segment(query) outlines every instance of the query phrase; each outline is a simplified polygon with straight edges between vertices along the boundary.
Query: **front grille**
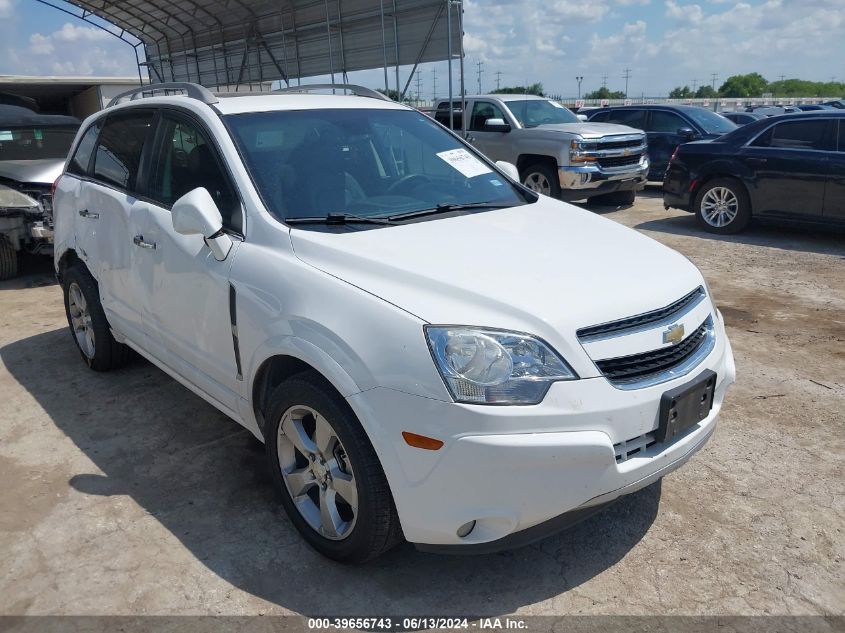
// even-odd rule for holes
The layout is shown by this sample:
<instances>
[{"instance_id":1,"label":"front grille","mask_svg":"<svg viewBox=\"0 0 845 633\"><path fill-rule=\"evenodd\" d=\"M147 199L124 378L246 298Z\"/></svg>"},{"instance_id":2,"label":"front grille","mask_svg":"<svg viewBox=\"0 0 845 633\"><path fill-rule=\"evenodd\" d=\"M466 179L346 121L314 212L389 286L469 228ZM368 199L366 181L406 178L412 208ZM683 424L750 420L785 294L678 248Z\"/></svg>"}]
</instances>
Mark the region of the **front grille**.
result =
<instances>
[{"instance_id":1,"label":"front grille","mask_svg":"<svg viewBox=\"0 0 845 633\"><path fill-rule=\"evenodd\" d=\"M678 344L638 354L596 361L597 366L607 379L614 383L622 383L642 381L654 375L670 371L690 358L705 342L710 326L708 318L694 333Z\"/></svg>"},{"instance_id":2,"label":"front grille","mask_svg":"<svg viewBox=\"0 0 845 633\"><path fill-rule=\"evenodd\" d=\"M638 165L641 158L641 154L634 154L636 155L611 157L603 157L598 159L598 163L601 168L615 168Z\"/></svg>"},{"instance_id":3,"label":"front grille","mask_svg":"<svg viewBox=\"0 0 845 633\"><path fill-rule=\"evenodd\" d=\"M646 434L624 441L614 445L615 458L617 463L622 463L642 452L643 452L656 443L654 431Z\"/></svg>"},{"instance_id":4,"label":"front grille","mask_svg":"<svg viewBox=\"0 0 845 633\"><path fill-rule=\"evenodd\" d=\"M644 145L645 141L641 138L637 139L620 141L599 141L597 148L600 150L634 148L639 148Z\"/></svg>"},{"instance_id":5,"label":"front grille","mask_svg":"<svg viewBox=\"0 0 845 633\"><path fill-rule=\"evenodd\" d=\"M646 325L663 321L676 319L679 314L703 298L705 294L703 287L699 287L668 306L638 315L606 323L579 329L576 334L582 342L592 338L603 337L610 334L641 327Z\"/></svg>"}]
</instances>

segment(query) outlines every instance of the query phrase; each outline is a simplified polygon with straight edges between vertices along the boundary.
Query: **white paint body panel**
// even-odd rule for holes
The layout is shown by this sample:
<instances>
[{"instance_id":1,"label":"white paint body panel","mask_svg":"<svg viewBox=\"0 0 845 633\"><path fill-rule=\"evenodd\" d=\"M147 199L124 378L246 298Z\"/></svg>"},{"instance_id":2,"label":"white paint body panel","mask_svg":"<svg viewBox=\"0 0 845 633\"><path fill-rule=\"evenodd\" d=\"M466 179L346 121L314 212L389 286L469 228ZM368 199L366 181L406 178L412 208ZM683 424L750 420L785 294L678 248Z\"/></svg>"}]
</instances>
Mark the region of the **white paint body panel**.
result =
<instances>
[{"instance_id":1,"label":"white paint body panel","mask_svg":"<svg viewBox=\"0 0 845 633\"><path fill-rule=\"evenodd\" d=\"M112 108L163 105L178 106L202 120L215 138L244 204L244 234L223 262L216 262L200 236L179 236L168 221L168 211L72 176L62 177L56 195L56 264L73 249L99 282L107 315L117 336L261 438L252 402L256 375L265 360L278 355L294 356L319 370L352 406L383 464L407 539L418 543L453 544L492 541L598 499L621 494L680 465L711 436L725 392L735 375L730 344L709 296L683 318L687 332L708 316L714 317L715 348L690 374L655 386L627 391L616 388L602 376L592 360L644 351L660 332L655 328L624 340L613 338L581 345L575 333L579 328L639 314L669 305L705 282L689 260L641 234L576 207L547 198L523 207L352 232L320 232L288 227L271 217L264 207L217 111L186 97L156 97ZM541 404L530 406L484 406L453 403L433 362L422 330L425 323L473 325L526 332L541 337L564 357L581 379L554 384ZM715 405L709 417L677 441L617 465L613 445L654 430L661 393L686 382L707 367L719 375ZM402 108L397 104L356 97L290 95L220 99L219 112L332 107ZM235 288L242 380L236 376L228 303L229 284ZM444 440L440 451L421 451L403 443L404 429ZM77 214L94 200L109 217L86 221ZM152 252L134 248L131 237L137 233L158 245ZM455 535L458 526L475 519L479 527L463 540Z\"/></svg>"}]
</instances>

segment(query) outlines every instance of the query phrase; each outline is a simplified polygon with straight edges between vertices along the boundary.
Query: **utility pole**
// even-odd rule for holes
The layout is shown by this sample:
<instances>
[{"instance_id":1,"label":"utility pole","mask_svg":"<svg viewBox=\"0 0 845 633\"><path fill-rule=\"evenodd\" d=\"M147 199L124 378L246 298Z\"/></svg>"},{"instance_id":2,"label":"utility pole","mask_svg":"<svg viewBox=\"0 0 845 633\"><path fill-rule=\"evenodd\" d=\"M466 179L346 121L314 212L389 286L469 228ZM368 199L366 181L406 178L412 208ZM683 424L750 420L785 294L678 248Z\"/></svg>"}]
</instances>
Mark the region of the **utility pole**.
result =
<instances>
[{"instance_id":1,"label":"utility pole","mask_svg":"<svg viewBox=\"0 0 845 633\"><path fill-rule=\"evenodd\" d=\"M584 78L583 76L576 76L576 80L578 85L578 98L580 101L581 95L581 84Z\"/></svg>"},{"instance_id":2,"label":"utility pole","mask_svg":"<svg viewBox=\"0 0 845 633\"><path fill-rule=\"evenodd\" d=\"M416 74L417 96L417 102L421 102L421 85L422 79L420 70L417 70Z\"/></svg>"},{"instance_id":3,"label":"utility pole","mask_svg":"<svg viewBox=\"0 0 845 633\"><path fill-rule=\"evenodd\" d=\"M605 88L607 87L607 79L608 77L605 73L602 77L602 87Z\"/></svg>"},{"instance_id":4,"label":"utility pole","mask_svg":"<svg viewBox=\"0 0 845 633\"><path fill-rule=\"evenodd\" d=\"M482 81L483 65L483 61L479 60L476 65L477 65L478 92L478 95L483 94L482 87Z\"/></svg>"},{"instance_id":5,"label":"utility pole","mask_svg":"<svg viewBox=\"0 0 845 633\"><path fill-rule=\"evenodd\" d=\"M717 73L712 73L711 76L711 85L714 91L715 91L715 84L718 78L718 77Z\"/></svg>"},{"instance_id":6,"label":"utility pole","mask_svg":"<svg viewBox=\"0 0 845 633\"><path fill-rule=\"evenodd\" d=\"M692 84L692 89L693 93L695 93L697 88L698 82L700 80L696 79L693 79Z\"/></svg>"},{"instance_id":7,"label":"utility pole","mask_svg":"<svg viewBox=\"0 0 845 633\"><path fill-rule=\"evenodd\" d=\"M437 77L436 68L432 68L433 84L433 100L437 100Z\"/></svg>"},{"instance_id":8,"label":"utility pole","mask_svg":"<svg viewBox=\"0 0 845 633\"><path fill-rule=\"evenodd\" d=\"M631 76L631 70L630 68L626 68L622 77L625 79L625 97L627 100L628 94L628 83Z\"/></svg>"},{"instance_id":9,"label":"utility pole","mask_svg":"<svg viewBox=\"0 0 845 633\"><path fill-rule=\"evenodd\" d=\"M496 75L496 86L497 92L500 88L502 72L497 70Z\"/></svg>"},{"instance_id":10,"label":"utility pole","mask_svg":"<svg viewBox=\"0 0 845 633\"><path fill-rule=\"evenodd\" d=\"M782 83L785 79L785 75L783 74L782 74L780 76L779 74L779 79Z\"/></svg>"}]
</instances>

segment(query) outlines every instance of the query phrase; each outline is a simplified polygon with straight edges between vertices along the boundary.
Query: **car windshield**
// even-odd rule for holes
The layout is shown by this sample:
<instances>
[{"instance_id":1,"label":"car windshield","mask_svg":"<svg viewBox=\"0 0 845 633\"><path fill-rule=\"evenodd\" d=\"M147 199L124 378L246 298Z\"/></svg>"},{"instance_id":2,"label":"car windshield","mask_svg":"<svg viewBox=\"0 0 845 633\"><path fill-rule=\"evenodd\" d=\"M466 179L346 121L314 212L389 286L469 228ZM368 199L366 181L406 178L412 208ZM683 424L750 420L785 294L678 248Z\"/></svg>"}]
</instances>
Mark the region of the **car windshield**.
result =
<instances>
[{"instance_id":1,"label":"car windshield","mask_svg":"<svg viewBox=\"0 0 845 633\"><path fill-rule=\"evenodd\" d=\"M688 109L684 112L709 134L725 134L731 132L737 128L736 124L719 114L705 109L696 107Z\"/></svg>"},{"instance_id":2,"label":"car windshield","mask_svg":"<svg viewBox=\"0 0 845 633\"><path fill-rule=\"evenodd\" d=\"M0 128L0 161L11 160L62 159L66 158L79 126L48 127L37 127L30 127Z\"/></svg>"},{"instance_id":3,"label":"car windshield","mask_svg":"<svg viewBox=\"0 0 845 633\"><path fill-rule=\"evenodd\" d=\"M549 124L576 123L582 122L570 110L554 101L535 99L521 99L504 101L515 117L523 127L534 127Z\"/></svg>"},{"instance_id":4,"label":"car windshield","mask_svg":"<svg viewBox=\"0 0 845 633\"><path fill-rule=\"evenodd\" d=\"M434 121L417 111L377 109L315 109L310 110L265 112L227 115L225 120L267 208L279 219L323 218L330 214L348 214L367 218L392 216L449 206L484 203L493 206L510 206L524 203L525 199L509 181Z\"/></svg>"}]
</instances>

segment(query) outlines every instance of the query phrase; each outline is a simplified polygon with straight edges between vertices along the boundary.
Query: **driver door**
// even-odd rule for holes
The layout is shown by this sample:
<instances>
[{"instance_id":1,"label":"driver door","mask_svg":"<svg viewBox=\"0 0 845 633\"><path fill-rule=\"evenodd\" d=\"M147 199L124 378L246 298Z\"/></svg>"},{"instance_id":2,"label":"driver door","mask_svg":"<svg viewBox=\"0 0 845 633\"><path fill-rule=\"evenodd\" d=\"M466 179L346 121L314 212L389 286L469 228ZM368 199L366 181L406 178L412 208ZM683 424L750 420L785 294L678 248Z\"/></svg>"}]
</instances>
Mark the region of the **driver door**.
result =
<instances>
[{"instance_id":1,"label":"driver door","mask_svg":"<svg viewBox=\"0 0 845 633\"><path fill-rule=\"evenodd\" d=\"M472 105L468 128L468 135L467 140L493 161L506 161L515 162L508 132L496 132L484 130L486 122L491 119L501 119L514 126L500 107L491 101L477 100Z\"/></svg>"}]
</instances>

